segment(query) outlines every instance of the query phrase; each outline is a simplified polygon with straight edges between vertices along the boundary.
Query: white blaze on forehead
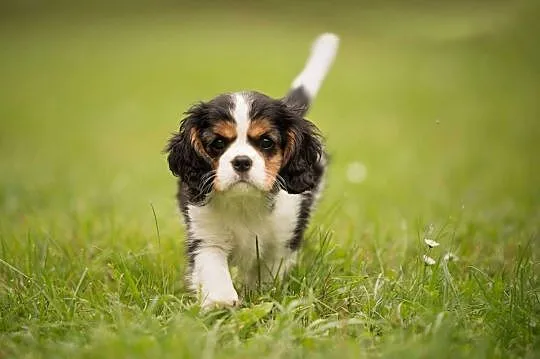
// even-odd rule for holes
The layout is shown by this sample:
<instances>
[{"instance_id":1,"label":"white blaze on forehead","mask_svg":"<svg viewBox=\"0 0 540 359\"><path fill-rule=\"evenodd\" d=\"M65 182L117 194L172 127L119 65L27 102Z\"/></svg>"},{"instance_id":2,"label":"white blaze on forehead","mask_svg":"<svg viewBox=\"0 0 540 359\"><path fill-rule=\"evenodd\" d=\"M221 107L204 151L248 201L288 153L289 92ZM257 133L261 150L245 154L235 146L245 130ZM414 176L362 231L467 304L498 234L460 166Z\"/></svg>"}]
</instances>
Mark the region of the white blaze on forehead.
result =
<instances>
[{"instance_id":1,"label":"white blaze on forehead","mask_svg":"<svg viewBox=\"0 0 540 359\"><path fill-rule=\"evenodd\" d=\"M217 187L221 190L225 190L231 185L237 182L240 178L232 166L231 161L238 156L248 156L252 161L251 169L247 172L248 180L257 187L261 189L264 188L266 181L266 176L265 161L248 140L248 130L251 122L249 113L250 111L250 99L248 94L244 93L236 93L232 95L232 99L234 106L231 110L231 114L236 124L236 131L237 137L220 157L218 165L216 179Z\"/></svg>"},{"instance_id":2,"label":"white blaze on forehead","mask_svg":"<svg viewBox=\"0 0 540 359\"><path fill-rule=\"evenodd\" d=\"M236 123L237 138L237 142L243 143L247 141L247 134L250 120L249 115L250 108L247 96L242 93L235 93L233 98L234 104L234 108L231 113Z\"/></svg>"}]
</instances>

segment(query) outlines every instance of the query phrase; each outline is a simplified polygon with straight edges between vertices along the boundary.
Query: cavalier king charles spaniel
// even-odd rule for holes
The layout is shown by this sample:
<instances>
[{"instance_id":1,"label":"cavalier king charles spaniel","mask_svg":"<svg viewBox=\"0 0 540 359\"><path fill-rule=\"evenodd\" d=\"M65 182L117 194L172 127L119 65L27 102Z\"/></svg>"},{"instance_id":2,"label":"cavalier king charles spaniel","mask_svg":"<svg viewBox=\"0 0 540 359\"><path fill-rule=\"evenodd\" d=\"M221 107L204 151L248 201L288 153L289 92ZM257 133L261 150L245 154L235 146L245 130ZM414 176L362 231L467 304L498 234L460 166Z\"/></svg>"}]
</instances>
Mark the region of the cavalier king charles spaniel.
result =
<instances>
[{"instance_id":1,"label":"cavalier king charles spaniel","mask_svg":"<svg viewBox=\"0 0 540 359\"><path fill-rule=\"evenodd\" d=\"M238 281L249 287L261 282L270 282L287 272L294 261L314 205L320 193L326 165L326 157L318 130L305 116L335 57L339 41L335 34L323 34L316 39L305 67L293 82L286 97L276 99L254 91L221 94L207 102L201 102L191 107L167 146L169 168L179 179L178 202L187 227L186 249L189 263L188 278L192 288L200 295L203 308L217 306L236 306L240 302L229 269L229 264L238 268Z\"/></svg>"}]
</instances>

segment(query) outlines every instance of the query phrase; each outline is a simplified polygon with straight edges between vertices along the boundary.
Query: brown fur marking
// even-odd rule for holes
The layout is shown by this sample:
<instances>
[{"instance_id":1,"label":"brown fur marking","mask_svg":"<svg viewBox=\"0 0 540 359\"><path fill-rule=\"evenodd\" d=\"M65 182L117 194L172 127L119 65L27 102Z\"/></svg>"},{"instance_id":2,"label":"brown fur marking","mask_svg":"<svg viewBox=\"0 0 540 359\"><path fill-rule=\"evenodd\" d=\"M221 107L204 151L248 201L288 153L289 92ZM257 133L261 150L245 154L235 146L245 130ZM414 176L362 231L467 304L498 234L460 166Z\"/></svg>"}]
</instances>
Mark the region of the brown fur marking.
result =
<instances>
[{"instance_id":1,"label":"brown fur marking","mask_svg":"<svg viewBox=\"0 0 540 359\"><path fill-rule=\"evenodd\" d=\"M296 134L292 131L288 131L287 136L287 144L286 144L283 156L283 164L285 165L290 159L292 155L296 149L298 145L298 140Z\"/></svg>"},{"instance_id":2,"label":"brown fur marking","mask_svg":"<svg viewBox=\"0 0 540 359\"><path fill-rule=\"evenodd\" d=\"M261 118L263 119L256 119L251 121L247 133L250 138L257 138L264 134L272 131L273 129L271 122L267 119Z\"/></svg>"},{"instance_id":3,"label":"brown fur marking","mask_svg":"<svg viewBox=\"0 0 540 359\"><path fill-rule=\"evenodd\" d=\"M191 144L200 155L208 159L212 163L213 169L217 169L219 158L217 159L212 158L206 151L204 147L200 138L197 130L193 128L190 133Z\"/></svg>"},{"instance_id":4,"label":"brown fur marking","mask_svg":"<svg viewBox=\"0 0 540 359\"><path fill-rule=\"evenodd\" d=\"M271 189L282 166L282 161L283 157L280 149L277 153L270 157L265 157L265 166L267 174L266 183L267 190Z\"/></svg>"},{"instance_id":5,"label":"brown fur marking","mask_svg":"<svg viewBox=\"0 0 540 359\"><path fill-rule=\"evenodd\" d=\"M237 136L235 124L229 121L219 121L214 124L213 128L213 132L218 135L230 140L234 139Z\"/></svg>"},{"instance_id":6,"label":"brown fur marking","mask_svg":"<svg viewBox=\"0 0 540 359\"><path fill-rule=\"evenodd\" d=\"M209 157L206 151L205 150L203 145L199 137L198 131L194 128L192 128L190 134L190 136L191 144L200 155L208 158Z\"/></svg>"}]
</instances>

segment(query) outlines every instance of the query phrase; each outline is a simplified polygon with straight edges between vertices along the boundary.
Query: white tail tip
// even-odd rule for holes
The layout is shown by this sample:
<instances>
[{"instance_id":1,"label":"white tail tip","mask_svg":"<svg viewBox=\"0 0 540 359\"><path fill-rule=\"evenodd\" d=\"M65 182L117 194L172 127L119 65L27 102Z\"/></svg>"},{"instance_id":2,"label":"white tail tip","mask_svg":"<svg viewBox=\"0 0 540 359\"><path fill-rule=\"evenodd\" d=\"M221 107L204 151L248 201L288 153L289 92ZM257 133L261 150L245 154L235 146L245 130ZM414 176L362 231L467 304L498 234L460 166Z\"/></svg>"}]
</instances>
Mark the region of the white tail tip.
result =
<instances>
[{"instance_id":1,"label":"white tail tip","mask_svg":"<svg viewBox=\"0 0 540 359\"><path fill-rule=\"evenodd\" d=\"M315 97L319 89L335 58L339 44L339 38L337 35L330 33L324 33L315 40L312 46L311 53L303 70L294 80L292 86L293 89L302 86L311 99Z\"/></svg>"},{"instance_id":2,"label":"white tail tip","mask_svg":"<svg viewBox=\"0 0 540 359\"><path fill-rule=\"evenodd\" d=\"M336 55L339 44L339 37L332 33L324 33L319 36L314 42L312 46L312 56L318 53L325 54L330 58L331 56L331 62Z\"/></svg>"}]
</instances>

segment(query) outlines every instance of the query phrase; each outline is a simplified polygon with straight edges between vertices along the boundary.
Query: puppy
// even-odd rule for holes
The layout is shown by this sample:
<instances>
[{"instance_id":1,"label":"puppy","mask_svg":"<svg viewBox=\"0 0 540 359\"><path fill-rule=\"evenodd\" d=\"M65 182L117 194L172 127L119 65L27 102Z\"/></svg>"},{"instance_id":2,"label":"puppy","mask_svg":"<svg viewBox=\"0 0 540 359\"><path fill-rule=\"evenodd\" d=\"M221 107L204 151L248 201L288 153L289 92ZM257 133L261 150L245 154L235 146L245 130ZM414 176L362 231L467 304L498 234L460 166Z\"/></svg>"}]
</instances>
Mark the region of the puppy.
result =
<instances>
[{"instance_id":1,"label":"puppy","mask_svg":"<svg viewBox=\"0 0 540 359\"><path fill-rule=\"evenodd\" d=\"M313 44L311 54L303 70L295 79L289 92L284 98L275 99L254 91L221 94L208 102L201 102L191 107L167 146L169 168L179 179L178 201L187 229L188 279L192 288L200 294L203 308L215 306L235 306L240 302L229 271L229 264L238 267L239 280L245 285L252 286L261 281L271 281L287 272L293 264L314 205L320 193L326 164L326 157L318 130L315 125L304 118L335 57L339 40L335 34L322 34Z\"/></svg>"}]
</instances>

